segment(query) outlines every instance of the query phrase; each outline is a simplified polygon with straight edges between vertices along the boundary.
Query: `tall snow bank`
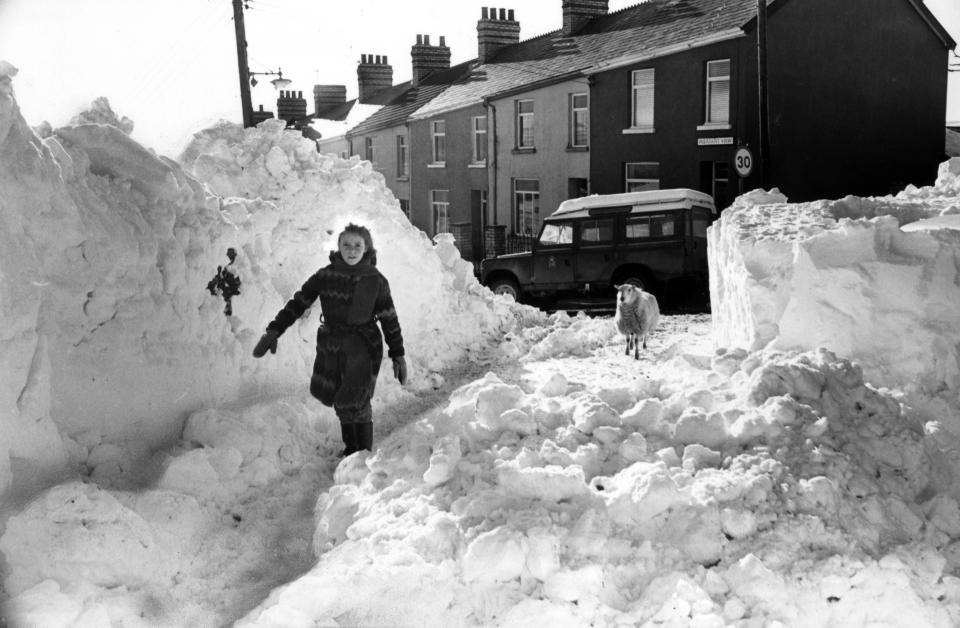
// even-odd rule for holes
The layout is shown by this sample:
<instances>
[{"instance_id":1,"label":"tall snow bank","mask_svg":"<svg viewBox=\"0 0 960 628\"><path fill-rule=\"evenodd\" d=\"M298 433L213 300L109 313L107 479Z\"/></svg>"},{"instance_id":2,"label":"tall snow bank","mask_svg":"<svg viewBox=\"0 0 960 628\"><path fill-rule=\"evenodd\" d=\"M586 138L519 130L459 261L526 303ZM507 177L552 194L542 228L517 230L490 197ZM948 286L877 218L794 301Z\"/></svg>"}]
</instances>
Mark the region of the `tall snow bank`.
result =
<instances>
[{"instance_id":1,"label":"tall snow bank","mask_svg":"<svg viewBox=\"0 0 960 628\"><path fill-rule=\"evenodd\" d=\"M711 296L716 346L806 350L824 346L861 363L868 379L876 384L903 387L924 396L946 390L960 392L960 319L955 315L960 298L960 158L942 164L935 186L918 189L912 186L896 196L863 198L849 196L840 200L790 204L781 194L758 191L741 196L708 231Z\"/></svg>"},{"instance_id":2,"label":"tall snow bank","mask_svg":"<svg viewBox=\"0 0 960 628\"><path fill-rule=\"evenodd\" d=\"M273 315L309 275L326 262L340 228L352 221L369 225L380 250L380 267L391 282L406 340L413 390L425 385L423 374L457 360L464 351L515 318L514 309L479 286L448 243L435 246L409 224L370 164L317 155L311 142L271 121L254 130L228 124L199 135L189 150L191 171L211 183L211 189L176 163L142 147L117 126L103 123L117 119L102 99L73 125L36 135L22 118L11 87L16 68L0 61L0 488L1 494L13 483L76 463L93 467L104 458L103 444L133 442L140 448L172 442L180 433L184 418L191 412L246 396L305 387L312 359L317 313L282 337L278 354L258 361L250 358L251 348ZM225 271L240 281L239 292L228 301L215 282ZM401 394L392 379L381 387Z\"/></svg>"}]
</instances>

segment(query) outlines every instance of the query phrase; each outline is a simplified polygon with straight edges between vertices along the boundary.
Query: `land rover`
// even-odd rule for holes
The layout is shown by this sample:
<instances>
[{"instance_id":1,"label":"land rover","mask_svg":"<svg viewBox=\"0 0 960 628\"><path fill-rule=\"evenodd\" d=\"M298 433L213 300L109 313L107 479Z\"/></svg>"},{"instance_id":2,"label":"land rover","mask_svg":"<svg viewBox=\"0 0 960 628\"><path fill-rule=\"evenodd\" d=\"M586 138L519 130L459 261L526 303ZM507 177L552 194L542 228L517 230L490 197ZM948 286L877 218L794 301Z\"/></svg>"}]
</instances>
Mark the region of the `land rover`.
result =
<instances>
[{"instance_id":1,"label":"land rover","mask_svg":"<svg viewBox=\"0 0 960 628\"><path fill-rule=\"evenodd\" d=\"M632 283L660 297L670 288L706 292L708 287L706 230L717 214L712 198L706 194L688 189L667 189L606 195L594 195L565 201L545 220L529 252L501 255L481 261L481 282L496 293L509 295L516 299L582 294L612 297L614 285Z\"/></svg>"}]
</instances>

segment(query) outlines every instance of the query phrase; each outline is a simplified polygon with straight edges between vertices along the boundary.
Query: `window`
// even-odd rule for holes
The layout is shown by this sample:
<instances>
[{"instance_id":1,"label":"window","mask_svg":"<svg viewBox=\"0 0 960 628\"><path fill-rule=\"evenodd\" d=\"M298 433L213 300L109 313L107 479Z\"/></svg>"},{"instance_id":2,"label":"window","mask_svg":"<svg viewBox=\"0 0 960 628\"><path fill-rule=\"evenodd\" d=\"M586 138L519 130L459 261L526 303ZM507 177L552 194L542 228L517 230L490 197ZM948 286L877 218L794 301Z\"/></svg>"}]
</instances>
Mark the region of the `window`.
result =
<instances>
[{"instance_id":1,"label":"window","mask_svg":"<svg viewBox=\"0 0 960 628\"><path fill-rule=\"evenodd\" d=\"M625 191L630 192L660 189L659 177L659 162L634 162L625 164Z\"/></svg>"},{"instance_id":2,"label":"window","mask_svg":"<svg viewBox=\"0 0 960 628\"><path fill-rule=\"evenodd\" d=\"M445 157L445 121L439 120L431 122L432 142L432 151L433 163L438 164L444 164L446 160Z\"/></svg>"},{"instance_id":3,"label":"window","mask_svg":"<svg viewBox=\"0 0 960 628\"><path fill-rule=\"evenodd\" d=\"M634 240L654 238L664 238L673 237L678 231L676 221L676 217L670 214L657 214L627 218L625 225L625 236L627 240Z\"/></svg>"},{"instance_id":4,"label":"window","mask_svg":"<svg viewBox=\"0 0 960 628\"><path fill-rule=\"evenodd\" d=\"M692 235L695 237L705 238L707 234L707 228L710 224L711 213L709 209L701 207L695 206L692 212Z\"/></svg>"},{"instance_id":5,"label":"window","mask_svg":"<svg viewBox=\"0 0 960 628\"><path fill-rule=\"evenodd\" d=\"M364 158L374 164L374 154L373 137L366 137L364 140Z\"/></svg>"},{"instance_id":6,"label":"window","mask_svg":"<svg viewBox=\"0 0 960 628\"><path fill-rule=\"evenodd\" d=\"M567 198L570 199L583 197L588 195L589 185L588 179L584 178L568 178L568 189Z\"/></svg>"},{"instance_id":7,"label":"window","mask_svg":"<svg viewBox=\"0 0 960 628\"><path fill-rule=\"evenodd\" d=\"M409 175L409 169L408 152L407 139L405 135L399 135L396 137L397 143L397 178L407 178Z\"/></svg>"},{"instance_id":8,"label":"window","mask_svg":"<svg viewBox=\"0 0 960 628\"><path fill-rule=\"evenodd\" d=\"M632 71L632 128L654 129L654 69L648 69Z\"/></svg>"},{"instance_id":9,"label":"window","mask_svg":"<svg viewBox=\"0 0 960 628\"><path fill-rule=\"evenodd\" d=\"M589 245L589 244L609 242L613 240L613 226L614 222L613 218L605 218L603 219L592 219L581 222L581 244Z\"/></svg>"},{"instance_id":10,"label":"window","mask_svg":"<svg viewBox=\"0 0 960 628\"><path fill-rule=\"evenodd\" d=\"M571 147L587 147L589 139L589 120L588 97L586 93L570 94L570 122L569 141Z\"/></svg>"},{"instance_id":11,"label":"window","mask_svg":"<svg viewBox=\"0 0 960 628\"><path fill-rule=\"evenodd\" d=\"M516 233L524 235L533 235L538 231L540 223L539 200L539 179L514 179L514 190L516 225Z\"/></svg>"},{"instance_id":12,"label":"window","mask_svg":"<svg viewBox=\"0 0 960 628\"><path fill-rule=\"evenodd\" d=\"M530 100L518 100L516 104L516 147L521 149L534 147L534 101Z\"/></svg>"},{"instance_id":13,"label":"window","mask_svg":"<svg viewBox=\"0 0 960 628\"><path fill-rule=\"evenodd\" d=\"M539 243L548 245L552 244L556 245L561 244L572 244L573 240L573 223L552 223L544 226L543 232L540 234Z\"/></svg>"},{"instance_id":14,"label":"window","mask_svg":"<svg viewBox=\"0 0 960 628\"><path fill-rule=\"evenodd\" d=\"M407 199L399 199L400 208L404 214L409 220L410 214L410 201Z\"/></svg>"},{"instance_id":15,"label":"window","mask_svg":"<svg viewBox=\"0 0 960 628\"><path fill-rule=\"evenodd\" d=\"M729 124L730 120L730 59L707 61L706 96L706 124Z\"/></svg>"},{"instance_id":16,"label":"window","mask_svg":"<svg viewBox=\"0 0 960 628\"><path fill-rule=\"evenodd\" d=\"M445 233L449 232L450 227L449 216L449 209L448 190L431 190L431 207L433 219L434 234Z\"/></svg>"},{"instance_id":17,"label":"window","mask_svg":"<svg viewBox=\"0 0 960 628\"><path fill-rule=\"evenodd\" d=\"M473 163L485 163L487 156L487 122L486 117L474 117L472 120L473 146Z\"/></svg>"}]
</instances>

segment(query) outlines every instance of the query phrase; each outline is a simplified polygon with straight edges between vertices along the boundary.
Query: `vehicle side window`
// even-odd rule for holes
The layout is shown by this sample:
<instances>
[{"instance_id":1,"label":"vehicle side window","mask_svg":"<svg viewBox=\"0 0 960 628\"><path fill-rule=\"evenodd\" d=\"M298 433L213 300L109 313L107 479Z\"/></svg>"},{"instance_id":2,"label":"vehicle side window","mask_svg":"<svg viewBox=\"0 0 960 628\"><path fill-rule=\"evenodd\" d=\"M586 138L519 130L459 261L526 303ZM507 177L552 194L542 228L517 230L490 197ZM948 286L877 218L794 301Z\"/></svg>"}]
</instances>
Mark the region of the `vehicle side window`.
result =
<instances>
[{"instance_id":1,"label":"vehicle side window","mask_svg":"<svg viewBox=\"0 0 960 628\"><path fill-rule=\"evenodd\" d=\"M552 245L572 244L573 240L573 227L572 223L550 223L545 225L539 239L540 244Z\"/></svg>"},{"instance_id":2,"label":"vehicle side window","mask_svg":"<svg viewBox=\"0 0 960 628\"><path fill-rule=\"evenodd\" d=\"M611 218L593 219L584 220L581 224L581 244L588 244L610 242L613 240L613 228L614 220Z\"/></svg>"},{"instance_id":3,"label":"vehicle side window","mask_svg":"<svg viewBox=\"0 0 960 628\"><path fill-rule=\"evenodd\" d=\"M709 210L701 207L693 207L692 218L693 236L702 238L706 237L707 228L710 223L710 214Z\"/></svg>"},{"instance_id":4,"label":"vehicle side window","mask_svg":"<svg viewBox=\"0 0 960 628\"><path fill-rule=\"evenodd\" d=\"M636 240L641 239L671 237L679 232L677 217L671 214L655 214L628 218L625 225L625 235L627 240Z\"/></svg>"}]
</instances>

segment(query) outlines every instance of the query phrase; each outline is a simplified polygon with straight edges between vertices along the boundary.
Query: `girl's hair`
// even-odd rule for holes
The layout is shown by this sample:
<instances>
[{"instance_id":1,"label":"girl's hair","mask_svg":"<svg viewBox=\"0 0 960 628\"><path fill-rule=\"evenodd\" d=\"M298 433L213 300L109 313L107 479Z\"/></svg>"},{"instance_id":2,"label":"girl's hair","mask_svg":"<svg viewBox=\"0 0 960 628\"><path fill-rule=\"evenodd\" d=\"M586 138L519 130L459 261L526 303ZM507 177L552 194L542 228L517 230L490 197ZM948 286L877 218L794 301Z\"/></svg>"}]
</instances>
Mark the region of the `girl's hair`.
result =
<instances>
[{"instance_id":1,"label":"girl's hair","mask_svg":"<svg viewBox=\"0 0 960 628\"><path fill-rule=\"evenodd\" d=\"M371 233L366 227L352 223L349 223L341 232L338 237L338 245L343 235L350 233L361 236L363 238L365 245L364 259L369 259L375 262L376 256L376 251L373 244Z\"/></svg>"}]
</instances>

